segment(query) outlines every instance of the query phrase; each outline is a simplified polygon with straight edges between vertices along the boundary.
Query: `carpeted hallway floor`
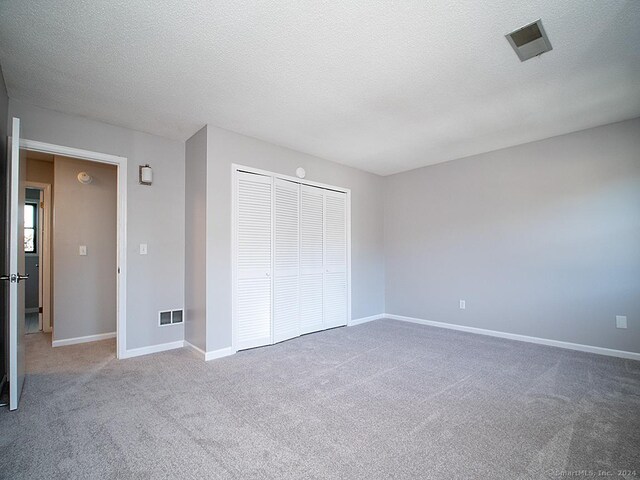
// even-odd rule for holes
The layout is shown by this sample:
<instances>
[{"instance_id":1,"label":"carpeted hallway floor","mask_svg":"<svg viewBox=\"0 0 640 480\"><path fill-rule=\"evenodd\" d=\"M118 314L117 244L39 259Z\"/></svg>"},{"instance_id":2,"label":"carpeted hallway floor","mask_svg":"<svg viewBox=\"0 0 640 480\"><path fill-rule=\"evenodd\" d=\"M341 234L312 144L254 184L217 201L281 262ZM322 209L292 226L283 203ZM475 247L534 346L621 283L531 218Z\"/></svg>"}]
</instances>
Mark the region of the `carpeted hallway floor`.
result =
<instances>
[{"instance_id":1,"label":"carpeted hallway floor","mask_svg":"<svg viewBox=\"0 0 640 480\"><path fill-rule=\"evenodd\" d=\"M640 362L624 360L386 320L331 330L206 363L186 348L117 362L114 340L52 349L47 334L27 335L28 372L21 407L17 412L0 411L0 477L10 479L136 479L140 478L213 479L417 479L518 479L563 478L578 470L607 471L615 478L640 478ZM618 470L636 470L636 474L618 475Z\"/></svg>"}]
</instances>

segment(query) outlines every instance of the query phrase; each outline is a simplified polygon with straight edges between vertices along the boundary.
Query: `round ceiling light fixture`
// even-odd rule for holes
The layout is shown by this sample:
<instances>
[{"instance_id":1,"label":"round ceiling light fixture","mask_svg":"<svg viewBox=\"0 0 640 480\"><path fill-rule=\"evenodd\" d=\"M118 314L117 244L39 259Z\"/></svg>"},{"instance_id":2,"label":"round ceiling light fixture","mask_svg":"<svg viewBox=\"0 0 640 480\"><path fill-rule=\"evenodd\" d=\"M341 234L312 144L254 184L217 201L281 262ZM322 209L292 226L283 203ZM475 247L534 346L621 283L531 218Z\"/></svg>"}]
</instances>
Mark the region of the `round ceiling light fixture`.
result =
<instances>
[{"instance_id":1,"label":"round ceiling light fixture","mask_svg":"<svg viewBox=\"0 0 640 480\"><path fill-rule=\"evenodd\" d=\"M82 184L86 185L92 183L93 179L87 172L80 172L77 176L78 181Z\"/></svg>"},{"instance_id":2,"label":"round ceiling light fixture","mask_svg":"<svg viewBox=\"0 0 640 480\"><path fill-rule=\"evenodd\" d=\"M306 172L304 168L300 167L298 167L295 172L297 177L301 179L304 179L306 175Z\"/></svg>"}]
</instances>

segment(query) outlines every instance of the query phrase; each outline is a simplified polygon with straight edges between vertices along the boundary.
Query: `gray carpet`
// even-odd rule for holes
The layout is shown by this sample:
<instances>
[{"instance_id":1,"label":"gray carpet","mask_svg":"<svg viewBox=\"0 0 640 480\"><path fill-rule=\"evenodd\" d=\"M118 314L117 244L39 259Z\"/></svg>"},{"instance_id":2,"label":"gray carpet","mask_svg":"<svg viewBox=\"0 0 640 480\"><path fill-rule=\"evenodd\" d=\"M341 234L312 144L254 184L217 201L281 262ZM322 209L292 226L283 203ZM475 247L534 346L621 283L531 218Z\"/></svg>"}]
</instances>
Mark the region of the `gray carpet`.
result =
<instances>
[{"instance_id":1,"label":"gray carpet","mask_svg":"<svg viewBox=\"0 0 640 480\"><path fill-rule=\"evenodd\" d=\"M631 361L386 320L309 335L271 347L256 349L207 363L185 349L120 361L114 359L115 342L109 341L52 349L46 333L27 336L28 372L20 411L0 410L0 477L15 479L87 478L274 479L480 479L564 478L579 470L608 471L616 478L638 478L631 475L617 476L619 468L640 471L640 362Z\"/></svg>"}]
</instances>

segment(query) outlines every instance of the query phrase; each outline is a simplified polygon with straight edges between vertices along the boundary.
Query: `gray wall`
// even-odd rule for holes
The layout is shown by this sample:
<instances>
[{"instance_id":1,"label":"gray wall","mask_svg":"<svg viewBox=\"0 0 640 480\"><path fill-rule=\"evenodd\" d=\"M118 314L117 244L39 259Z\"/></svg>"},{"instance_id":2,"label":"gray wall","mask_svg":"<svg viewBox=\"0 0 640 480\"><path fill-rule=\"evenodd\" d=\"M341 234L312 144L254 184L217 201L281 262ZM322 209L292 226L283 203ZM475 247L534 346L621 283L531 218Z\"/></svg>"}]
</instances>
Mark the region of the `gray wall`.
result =
<instances>
[{"instance_id":1,"label":"gray wall","mask_svg":"<svg viewBox=\"0 0 640 480\"><path fill-rule=\"evenodd\" d=\"M640 293L640 120L628 121L451 162L383 178L211 126L207 130L206 166L202 167L202 135L184 143L9 101L9 114L21 117L25 138L129 157L128 210L129 269L128 288L127 349L184 339L183 326L157 327L157 310L183 306L186 276L200 282L203 273L196 268L197 258L206 261L206 346L202 343L201 292L188 301L193 320L187 338L209 351L231 345L230 284L231 163L237 163L291 175L299 165L307 169L308 179L352 189L352 285L353 319L386 312L490 329L639 352ZM195 248L189 272L185 277L185 198L196 204L202 201L201 171L206 171L206 254L201 258L202 225L195 225L203 212L195 212L189 223L188 243ZM154 169L154 186L145 187L137 185L137 165L149 162ZM185 153L193 167L187 184L199 190L185 195ZM628 315L629 329L615 330L615 315ZM137 244L149 243L149 256L139 256ZM457 309L460 298L467 300L467 310Z\"/></svg>"},{"instance_id":2,"label":"gray wall","mask_svg":"<svg viewBox=\"0 0 640 480\"><path fill-rule=\"evenodd\" d=\"M117 166L55 156L54 165L54 182L56 186L54 206L53 247L53 276L55 288L53 295L53 307L54 317L53 340L60 340L112 332L116 332L117 238ZM77 174L85 171L94 178L91 184L85 185L77 181ZM87 246L87 256L79 256L79 245Z\"/></svg>"},{"instance_id":3,"label":"gray wall","mask_svg":"<svg viewBox=\"0 0 640 480\"><path fill-rule=\"evenodd\" d=\"M293 176L297 167L304 166L309 180L352 189L352 315L354 319L382 313L384 306L383 210L383 178L378 176L238 134L209 125L207 135L207 250L206 254L207 272L207 352L231 346L232 327L231 318L231 164L235 163Z\"/></svg>"},{"instance_id":4,"label":"gray wall","mask_svg":"<svg viewBox=\"0 0 640 480\"><path fill-rule=\"evenodd\" d=\"M185 297L185 340L203 350L206 348L206 207L207 194L206 190L207 172L207 127L205 126L187 141L185 147Z\"/></svg>"},{"instance_id":5,"label":"gray wall","mask_svg":"<svg viewBox=\"0 0 640 480\"><path fill-rule=\"evenodd\" d=\"M8 133L8 124L9 114L8 109L9 101L3 76L1 66L0 68L0 183L3 192L6 192L7 180L7 146L6 141ZM7 358L7 346L8 318L5 301L6 297L6 282L0 282L0 381L6 372ZM3 212L0 224L0 245L2 245L2 254L0 254L0 272L5 273L7 251L6 220L4 213L6 210L6 194L0 194L0 212Z\"/></svg>"},{"instance_id":6,"label":"gray wall","mask_svg":"<svg viewBox=\"0 0 640 480\"><path fill-rule=\"evenodd\" d=\"M629 351L640 352L640 118L407 172L386 178L385 195L386 312L431 320ZM628 315L629 328L625 330L615 328L615 315ZM466 310L459 310L458 299L466 299Z\"/></svg>"},{"instance_id":7,"label":"gray wall","mask_svg":"<svg viewBox=\"0 0 640 480\"><path fill-rule=\"evenodd\" d=\"M184 338L183 324L167 327L158 327L158 310L182 307L184 303L184 212L185 208L184 173L184 142L176 141L75 116L36 107L11 99L9 103L9 113L22 119L23 138L128 157L127 213L128 257L127 302L127 349L178 341ZM138 184L138 165L149 163L154 170L154 182L152 186L142 186ZM148 255L139 255L139 243L148 243Z\"/></svg>"},{"instance_id":8,"label":"gray wall","mask_svg":"<svg viewBox=\"0 0 640 480\"><path fill-rule=\"evenodd\" d=\"M40 254L42 246L39 242L39 237L36 243L36 254L31 253L25 254L25 266L26 272L29 276L29 280L25 284L25 309L37 309L39 306L39 271L38 269ZM32 189L26 189L25 200L29 200L33 202L39 203L40 191ZM37 210L38 214L42 213L39 208Z\"/></svg>"}]
</instances>

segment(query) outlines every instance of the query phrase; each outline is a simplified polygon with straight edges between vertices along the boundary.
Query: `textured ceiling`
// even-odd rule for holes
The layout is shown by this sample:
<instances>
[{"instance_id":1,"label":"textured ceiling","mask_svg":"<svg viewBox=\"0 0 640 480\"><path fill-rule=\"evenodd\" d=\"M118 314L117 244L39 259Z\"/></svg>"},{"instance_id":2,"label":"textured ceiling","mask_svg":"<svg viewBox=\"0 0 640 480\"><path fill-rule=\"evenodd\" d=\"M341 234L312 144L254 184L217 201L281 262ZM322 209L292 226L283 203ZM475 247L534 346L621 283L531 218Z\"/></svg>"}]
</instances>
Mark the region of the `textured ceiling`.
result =
<instances>
[{"instance_id":1,"label":"textured ceiling","mask_svg":"<svg viewBox=\"0 0 640 480\"><path fill-rule=\"evenodd\" d=\"M629 118L640 116L640 0L621 0L510 0L322 1L248 0L227 2L150 0L91 1L77 0L1 0L0 5L0 59L10 97L55 110L92 117L110 123L183 140L208 123L379 174L389 174ZM541 17L554 49L522 64L504 37L505 33Z\"/></svg>"}]
</instances>

